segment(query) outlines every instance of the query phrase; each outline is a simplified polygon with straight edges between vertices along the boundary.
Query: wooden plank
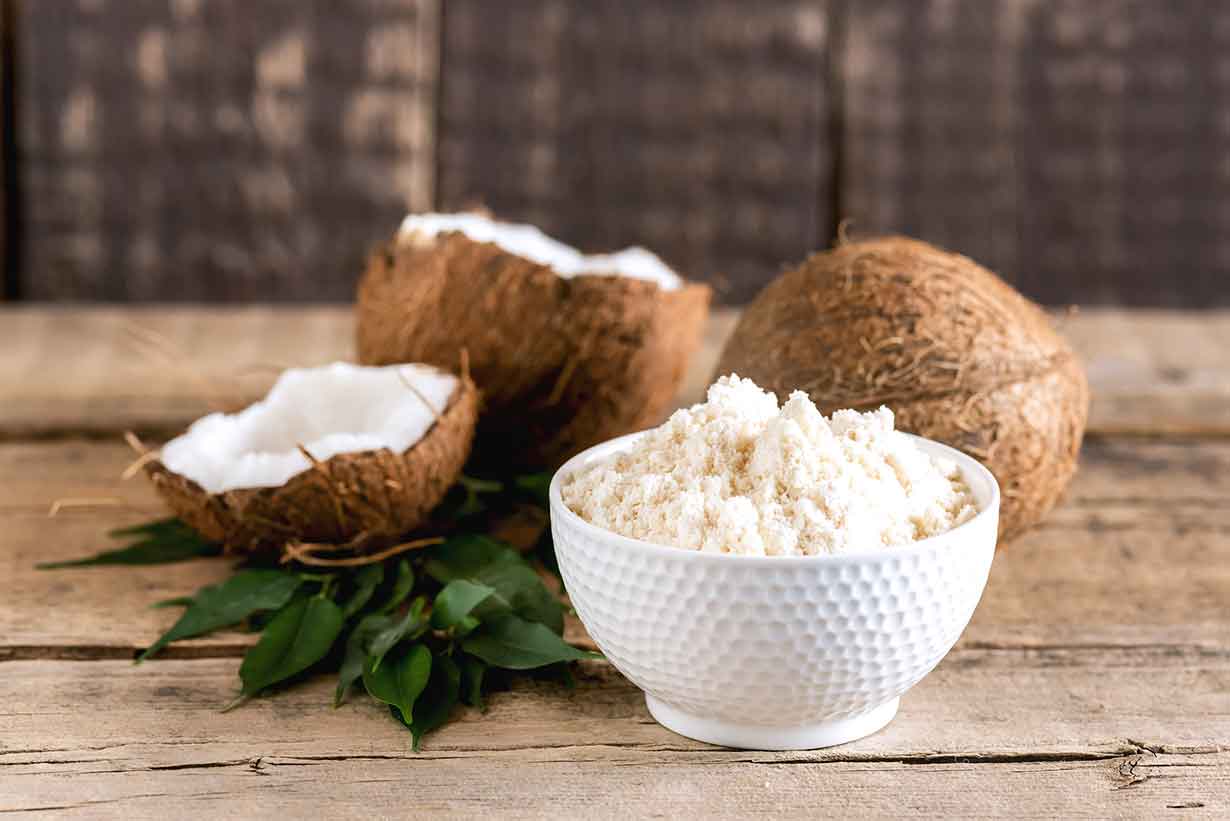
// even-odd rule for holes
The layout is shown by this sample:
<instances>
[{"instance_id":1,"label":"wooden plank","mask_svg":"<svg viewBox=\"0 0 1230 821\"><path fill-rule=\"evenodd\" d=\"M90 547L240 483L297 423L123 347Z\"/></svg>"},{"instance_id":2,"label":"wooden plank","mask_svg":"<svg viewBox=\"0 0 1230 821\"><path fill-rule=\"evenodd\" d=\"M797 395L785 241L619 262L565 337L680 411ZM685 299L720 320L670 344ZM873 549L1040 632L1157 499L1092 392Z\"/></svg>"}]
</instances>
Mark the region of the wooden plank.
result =
<instances>
[{"instance_id":1,"label":"wooden plank","mask_svg":"<svg viewBox=\"0 0 1230 821\"><path fill-rule=\"evenodd\" d=\"M1081 467L1064 500L1042 524L997 555L988 588L963 641L984 646L1022 646L1173 643L1223 647L1230 645L1230 510L1224 502L1230 495L1230 443L1207 441L1178 443L1131 440L1092 440L1082 451Z\"/></svg>"},{"instance_id":2,"label":"wooden plank","mask_svg":"<svg viewBox=\"0 0 1230 821\"><path fill-rule=\"evenodd\" d=\"M493 698L487 715L468 714L429 738L420 755L409 752L407 734L369 700L359 699L337 711L327 709L332 682L322 677L224 715L216 710L235 693L235 663L227 660L163 661L136 668L125 662L7 662L0 680L0 695L11 708L0 729L0 809L143 818L165 814L167 802L186 802L203 814L260 815L273 799L291 818L310 812L342 817L394 814L538 817L583 806L587 817L783 815L820 812L845 817L892 814L935 816L1159 816L1168 806L1215 817L1230 807L1230 714L1221 695L1230 671L1230 658L1108 652L1045 654L968 651L949 659L905 698L901 713L884 731L852 744L827 750L779 753L725 750L682 739L652 723L637 692L602 662L582 665L577 691L526 681ZM1131 676L1131 686L1109 687L1106 680Z\"/></svg>"},{"instance_id":3,"label":"wooden plank","mask_svg":"<svg viewBox=\"0 0 1230 821\"><path fill-rule=\"evenodd\" d=\"M265 394L280 368L317 365L353 357L353 329L348 309L255 307L220 309L153 307L141 308L7 308L0 317L0 343L6 353L0 360L0 391L6 398L0 409L0 432L11 437L49 435L57 432L112 434L128 429L168 433L182 429L192 420L218 407L240 406Z\"/></svg>"},{"instance_id":4,"label":"wooden plank","mask_svg":"<svg viewBox=\"0 0 1230 821\"><path fill-rule=\"evenodd\" d=\"M1133 440L1091 441L1083 454L1083 466L1065 501L1040 529L1020 539L997 557L989 586L963 641L970 647L1162 646L1223 651L1230 649L1225 603L1230 599L1230 513L1230 441L1170 443ZM175 619L175 611L145 608L158 599L183 595L226 574L226 563L218 559L160 568L90 568L47 572L32 569L36 562L77 557L97 551L108 528L150 517L160 506L142 478L122 484L117 477L133 456L121 443L66 441L0 444L0 486L6 489L0 505L0 576L11 590L0 613L0 654L128 656L151 641ZM70 510L47 520L47 505L61 497L117 497L134 509ZM252 641L245 634L208 639L209 652L237 654Z\"/></svg>"},{"instance_id":5,"label":"wooden plank","mask_svg":"<svg viewBox=\"0 0 1230 821\"><path fill-rule=\"evenodd\" d=\"M1084 359L1093 394L1090 429L1101 434L1230 435L1230 311L1193 312L1150 310L1087 309L1059 322L1059 327Z\"/></svg>"},{"instance_id":6,"label":"wooden plank","mask_svg":"<svg viewBox=\"0 0 1230 821\"><path fill-rule=\"evenodd\" d=\"M16 513L4 510L0 515L6 533L0 540L0 567L6 575L6 602L0 613L0 658L134 658L134 650L148 645L177 619L180 609L155 610L150 607L159 600L182 596L230 575L230 562L220 559L125 568L109 567L37 570L36 563L87 556L116 545L107 542L105 531L122 523L138 523L154 517L131 512L108 515L65 515L49 521L45 511ZM236 656L255 641L248 633L221 633L186 645L183 654ZM148 508L159 517L167 515L152 501Z\"/></svg>"},{"instance_id":7,"label":"wooden plank","mask_svg":"<svg viewBox=\"0 0 1230 821\"><path fill-rule=\"evenodd\" d=\"M35 0L19 3L21 110L20 148L25 176L27 240L22 270L23 294L36 299L115 300L335 300L349 296L370 246L388 236L407 209L428 208L432 200L434 103L438 37L438 0L348 0L343 4L231 0L204 3L161 0Z\"/></svg>"},{"instance_id":8,"label":"wooden plank","mask_svg":"<svg viewBox=\"0 0 1230 821\"><path fill-rule=\"evenodd\" d=\"M164 816L170 800L219 816L266 814L271 801L289 815L545 815L585 808L587 816L800 814L1055 817L1137 816L1221 817L1230 811L1230 632L1223 607L1230 595L1230 439L1170 441L1093 437L1067 499L1042 528L998 555L980 607L959 646L904 701L900 716L882 732L844 748L804 753L752 753L711 748L676 737L651 722L636 690L602 662L583 665L576 692L525 679L495 698L487 716L464 715L412 755L405 732L364 698L335 712L327 708L332 682L325 675L229 714L215 712L235 694L238 658L253 638L230 632L195 641L167 658L134 668L127 660L174 619L174 611L145 609L142 604L191 591L226 574L226 563L212 560L164 567L34 571L34 562L81 555L98 548L105 528L146 517L157 505L146 484L116 479L132 456L120 442L62 439L0 442L0 578L6 579L0 629L0 756L0 810L127 818ZM327 361L349 341L348 312L256 312L245 322L203 312L156 310L147 316L220 379L258 352ZM53 386L57 362L63 383L101 373L91 388L57 405L68 420L108 392L111 355L95 351L120 348L128 313L65 311L38 333L30 323L11 339L28 346L0 387ZM1160 342L1201 338L1225 318L1213 313L1189 325L1163 313L1119 326L1122 315L1096 313L1086 341L1138 368L1169 368L1182 359L1135 340L1152 332ZM63 496L119 498L132 508L78 509L45 519L46 503ZM1218 373L1218 355L1202 351L1187 360L1190 373ZM20 322L52 314L26 311L0 314L0 337ZM183 362L138 367L140 378L160 379L183 369ZM709 329L713 348L732 319L727 313ZM1116 332L1134 342L1117 346L1102 337Z\"/></svg>"},{"instance_id":9,"label":"wooden plank","mask_svg":"<svg viewBox=\"0 0 1230 821\"><path fill-rule=\"evenodd\" d=\"M733 332L738 321L738 312L730 309L712 310L705 329L700 348L693 356L682 384L676 402L677 407L685 407L704 401L709 386L718 374L715 373L722 350L727 340Z\"/></svg>"},{"instance_id":10,"label":"wooden plank","mask_svg":"<svg viewBox=\"0 0 1230 821\"><path fill-rule=\"evenodd\" d=\"M586 818L688 817L701 812L705 818L808 817L814 813L845 818L895 818L907 810L911 818L1158 818L1177 811L1180 818L1224 818L1227 755L1214 756L1131 756L1107 761L974 765L961 763L933 765L848 763L816 765L733 762L698 766L674 763L639 767L559 758L521 765L506 758L449 760L411 759L264 759L225 763L202 772L191 769L137 773L73 773L51 778L14 777L6 803L14 812L50 810L65 818L165 819L168 801L211 815L262 818L275 805L280 816L310 817L322 812L339 819L380 817L536 819L583 811Z\"/></svg>"},{"instance_id":11,"label":"wooden plank","mask_svg":"<svg viewBox=\"0 0 1230 821\"><path fill-rule=\"evenodd\" d=\"M481 202L503 217L532 222L567 241L595 251L636 243L649 246L690 277L715 284L722 301L743 303L780 268L828 240L831 232L826 127L830 102L827 76L828 0L773 0L749 5L731 0L658 3L648 0L581 3L533 0L494 4L477 0L451 0L445 7L439 146L439 203L450 210Z\"/></svg>"},{"instance_id":12,"label":"wooden plank","mask_svg":"<svg viewBox=\"0 0 1230 821\"><path fill-rule=\"evenodd\" d=\"M505 761L332 761L310 762L266 760L202 777L193 771L137 775L73 775L71 789L78 799L60 799L56 788L68 781L38 781L33 799L13 806L52 809L67 817L165 818L166 800L187 802L203 812L250 818L267 814L274 800L280 813L298 817L325 811L332 818L369 818L371 813L427 818L470 818L486 815L515 819L553 817L583 808L587 818L684 817L700 811L707 818L807 816L817 812L847 818L893 818L907 808L912 818L1056 818L1156 817L1178 810L1193 818L1217 818L1225 809L1224 755L1207 762L1184 756L1160 756L1091 763L970 766L958 763L921 769L908 764L775 765L721 764L699 767L674 764L612 770L607 762L571 762L558 759L522 768ZM1114 785L1141 784L1130 791L1112 792Z\"/></svg>"},{"instance_id":13,"label":"wooden plank","mask_svg":"<svg viewBox=\"0 0 1230 821\"><path fill-rule=\"evenodd\" d=\"M1181 656L1154 650L1026 651L959 650L904 697L899 715L882 732L842 747L792 753L732 753L675 735L651 721L641 693L606 662L586 663L577 669L577 688L570 691L555 683L519 677L507 691L492 694L487 714L462 709L423 751L427 756L477 757L488 754L595 747L592 757L662 763L672 759L691 763L728 758L822 762L898 759L923 764L958 758L1039 760L1112 758L1146 751L1203 754L1220 751L1230 740L1230 712L1220 694L1230 668L1230 655ZM139 666L117 661L9 661L1 691L13 709L11 723L0 730L0 768L24 768L55 763L74 752L86 760L68 763L108 763L123 771L161 765L197 765L213 756L245 760L262 755L304 756L328 750L342 757L378 750L396 758L408 754L406 734L375 701L357 695L336 711L329 709L334 681L322 674L224 715L219 709L232 701L239 683L235 658L150 661ZM1130 692L1117 693L1110 711L1105 678L1128 670L1140 677ZM73 716L104 704L117 705L84 725ZM113 746L93 750L104 738ZM299 732L311 723L316 731Z\"/></svg>"},{"instance_id":14,"label":"wooden plank","mask_svg":"<svg viewBox=\"0 0 1230 821\"><path fill-rule=\"evenodd\" d=\"M841 72L843 85L842 216L853 220L853 233L905 232L964 252L1014 280L1025 293L1050 304L1097 303L1200 308L1230 304L1225 278L1230 270L1230 211L1225 204L1225 173L1219 162L1230 147L1228 132L1216 125L1217 101L1229 91L1219 62L1230 42L1230 8L1201 0L1182 5L1182 14L1167 4L1120 0L1091 4L1075 0L1015 0L993 4L975 0L873 0L844 5Z\"/></svg>"},{"instance_id":15,"label":"wooden plank","mask_svg":"<svg viewBox=\"0 0 1230 821\"><path fill-rule=\"evenodd\" d=\"M259 397L269 387L276 368L319 364L353 357L353 321L348 307L295 308L262 306L226 309L161 306L142 308L90 308L0 307L0 384L0 439L70 433L111 434L131 429L164 434L176 432L217 404L243 403ZM1093 392L1090 431L1095 434L1230 436L1230 363L1223 353L1230 348L1230 311L1191 312L1150 310L1088 309L1056 321L1086 362ZM712 314L702 350L694 357L678 398L679 405L701 400L737 315L725 308Z\"/></svg>"}]
</instances>

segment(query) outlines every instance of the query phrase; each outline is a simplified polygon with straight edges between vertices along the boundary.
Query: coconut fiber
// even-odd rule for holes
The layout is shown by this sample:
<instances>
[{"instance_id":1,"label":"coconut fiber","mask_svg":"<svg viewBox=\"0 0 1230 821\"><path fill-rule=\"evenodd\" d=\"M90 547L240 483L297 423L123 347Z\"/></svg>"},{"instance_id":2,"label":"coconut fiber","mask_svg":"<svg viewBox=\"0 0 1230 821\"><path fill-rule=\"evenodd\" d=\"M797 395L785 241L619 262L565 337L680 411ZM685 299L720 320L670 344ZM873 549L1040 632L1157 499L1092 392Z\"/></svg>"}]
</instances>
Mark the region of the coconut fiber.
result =
<instances>
[{"instance_id":1,"label":"coconut fiber","mask_svg":"<svg viewBox=\"0 0 1230 821\"><path fill-rule=\"evenodd\" d=\"M435 237L390 242L372 255L359 287L357 305L359 359L365 364L456 363L460 350L467 350L475 381L483 390L485 405L479 422L477 454L508 469L554 467L581 450L606 439L656 423L669 406L702 333L710 295L707 286L687 284L677 290L665 290L650 282L626 277L587 275L564 279L547 267L453 231Z\"/></svg>"},{"instance_id":2,"label":"coconut fiber","mask_svg":"<svg viewBox=\"0 0 1230 821\"><path fill-rule=\"evenodd\" d=\"M891 237L845 244L814 256L770 284L745 311L721 358L717 373L749 377L784 400L793 389L805 390L824 414L843 408L868 410L883 404L895 411L898 428L952 445L982 461L998 479L1002 489L1001 542L1009 540L1040 519L1054 505L1074 472L1087 418L1089 395L1085 373L1073 351L1052 327L1046 314L991 272L968 259L913 239Z\"/></svg>"},{"instance_id":3,"label":"coconut fiber","mask_svg":"<svg viewBox=\"0 0 1230 821\"><path fill-rule=\"evenodd\" d=\"M195 482L166 468L159 460L150 461L144 468L157 490L176 515L208 539L222 543L229 552L276 550L289 541L363 545L376 549L423 524L459 476L472 446L479 401L478 391L468 376L462 376L447 408L419 441L400 454L386 449L336 455L293 477L280 487L235 489L211 495Z\"/></svg>"}]
</instances>

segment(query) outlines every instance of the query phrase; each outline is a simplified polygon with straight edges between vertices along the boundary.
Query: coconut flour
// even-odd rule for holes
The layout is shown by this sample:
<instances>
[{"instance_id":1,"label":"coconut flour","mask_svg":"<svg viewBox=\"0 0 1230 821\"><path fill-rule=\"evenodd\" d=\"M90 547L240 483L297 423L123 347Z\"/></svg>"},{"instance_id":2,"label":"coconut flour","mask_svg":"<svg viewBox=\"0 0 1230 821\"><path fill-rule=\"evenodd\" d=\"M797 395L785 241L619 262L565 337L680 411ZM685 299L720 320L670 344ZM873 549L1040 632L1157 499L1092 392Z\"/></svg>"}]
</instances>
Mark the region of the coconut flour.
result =
<instances>
[{"instance_id":1,"label":"coconut flour","mask_svg":"<svg viewBox=\"0 0 1230 821\"><path fill-rule=\"evenodd\" d=\"M894 430L894 415L886 407L867 414L845 409L825 418L803 392L794 392L780 409L776 398L750 380L731 375L710 386L706 402L676 412L666 423L644 435L626 452L578 471L564 482L561 493L568 507L590 523L629 537L682 548L721 553L792 556L829 554L906 544L942 533L975 516L976 502L954 463L925 455L908 437Z\"/></svg>"}]
</instances>

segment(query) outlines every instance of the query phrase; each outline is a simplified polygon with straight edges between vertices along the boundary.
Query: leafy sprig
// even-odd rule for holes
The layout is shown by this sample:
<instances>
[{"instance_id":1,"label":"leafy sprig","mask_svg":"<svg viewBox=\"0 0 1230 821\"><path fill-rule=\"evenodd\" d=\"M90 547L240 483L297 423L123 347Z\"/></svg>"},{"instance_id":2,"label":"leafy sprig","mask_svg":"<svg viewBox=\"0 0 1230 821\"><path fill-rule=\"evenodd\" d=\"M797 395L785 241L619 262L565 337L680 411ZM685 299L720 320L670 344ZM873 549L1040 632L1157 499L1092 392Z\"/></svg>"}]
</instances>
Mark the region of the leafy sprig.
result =
<instances>
[{"instance_id":1,"label":"leafy sprig","mask_svg":"<svg viewBox=\"0 0 1230 821\"><path fill-rule=\"evenodd\" d=\"M194 558L219 555L221 551L218 546L203 539L193 530L178 519L169 518L110 531L108 535L114 539L130 539L130 543L123 548L105 551L90 557L74 560L37 564L38 569L55 569L71 567L120 564L133 565L172 563Z\"/></svg>"},{"instance_id":2,"label":"leafy sprig","mask_svg":"<svg viewBox=\"0 0 1230 821\"><path fill-rule=\"evenodd\" d=\"M184 606L180 619L136 659L146 660L174 642L242 624L259 625L260 637L240 664L241 692L232 706L331 666L339 675L333 705L339 707L358 684L411 730L415 750L425 734L448 721L459 702L482 710L493 680L507 677L504 671L551 670L575 660L598 657L563 641L564 605L522 553L487 535L488 515L510 504L545 503L544 477L534 476L499 482L466 478L438 513L447 516L450 535L443 543L380 563L325 572L255 566L242 567L220 584L204 587L193 596L166 600L153 606ZM111 563L137 564L176 561L220 552L174 518L113 532L135 543L89 559L45 565L55 567ZM551 550L548 534L533 548L537 556Z\"/></svg>"}]
</instances>

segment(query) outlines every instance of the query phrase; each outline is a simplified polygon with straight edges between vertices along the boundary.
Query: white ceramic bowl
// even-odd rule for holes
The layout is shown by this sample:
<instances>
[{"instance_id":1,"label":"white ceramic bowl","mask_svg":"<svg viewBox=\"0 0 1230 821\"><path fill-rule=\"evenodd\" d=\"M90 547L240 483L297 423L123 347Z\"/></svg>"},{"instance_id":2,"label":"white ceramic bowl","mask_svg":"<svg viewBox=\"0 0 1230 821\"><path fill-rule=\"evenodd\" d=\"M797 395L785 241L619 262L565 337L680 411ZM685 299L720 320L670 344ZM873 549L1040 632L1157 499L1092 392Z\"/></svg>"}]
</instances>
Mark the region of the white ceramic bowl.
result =
<instances>
[{"instance_id":1,"label":"white ceramic bowl","mask_svg":"<svg viewBox=\"0 0 1230 821\"><path fill-rule=\"evenodd\" d=\"M555 475L549 490L552 533L560 568L571 601L589 633L610 662L645 693L649 711L659 723L686 737L726 746L759 749L809 749L848 742L879 730L895 716L899 697L935 667L957 641L981 597L995 552L1000 494L994 477L975 460L947 446L912 436L925 452L957 462L981 511L973 519L947 533L906 546L829 556L801 557L759 557L705 553L631 539L587 523L563 505L560 483L576 469L629 447L641 433L594 446L566 463Z\"/></svg>"}]
</instances>

